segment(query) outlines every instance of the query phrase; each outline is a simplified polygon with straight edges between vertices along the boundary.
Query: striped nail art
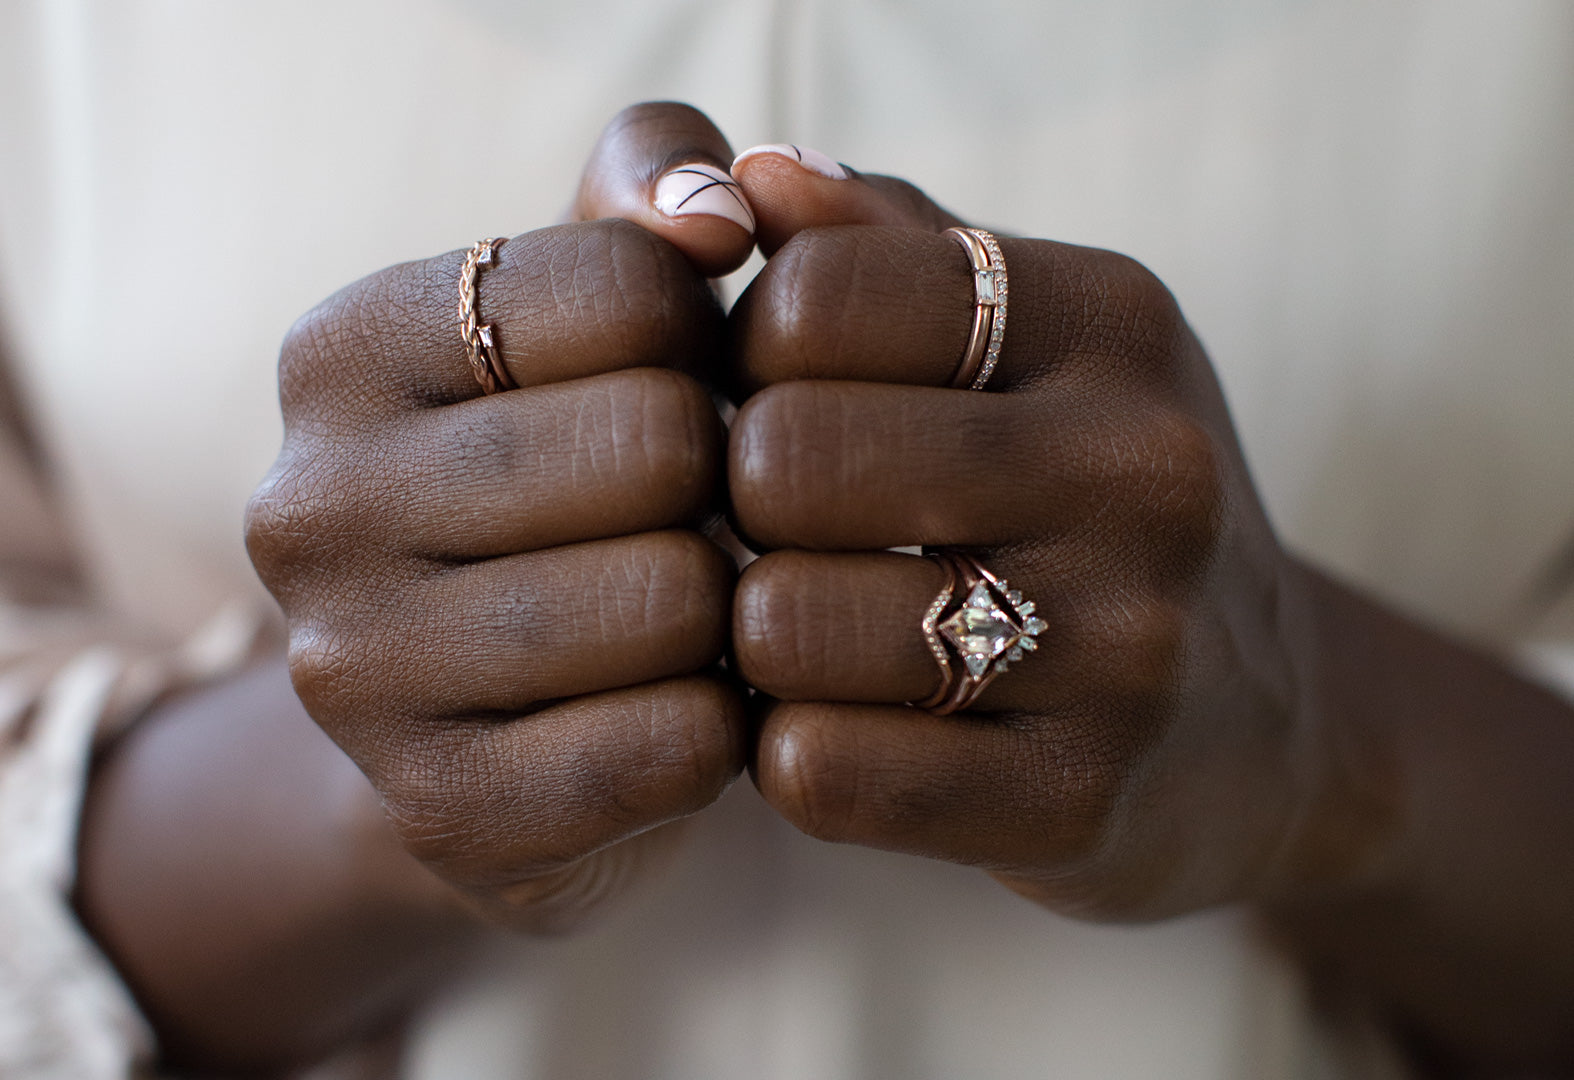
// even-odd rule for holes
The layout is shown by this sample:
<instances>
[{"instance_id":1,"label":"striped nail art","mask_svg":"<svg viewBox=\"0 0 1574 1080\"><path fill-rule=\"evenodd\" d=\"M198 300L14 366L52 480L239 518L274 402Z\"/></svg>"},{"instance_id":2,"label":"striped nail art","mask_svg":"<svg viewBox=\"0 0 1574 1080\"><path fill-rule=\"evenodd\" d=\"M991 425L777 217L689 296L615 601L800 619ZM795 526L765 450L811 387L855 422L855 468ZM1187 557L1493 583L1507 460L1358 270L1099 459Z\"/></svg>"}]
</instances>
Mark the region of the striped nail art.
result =
<instances>
[{"instance_id":1,"label":"striped nail art","mask_svg":"<svg viewBox=\"0 0 1574 1080\"><path fill-rule=\"evenodd\" d=\"M739 186L727 172L708 164L692 163L675 168L661 177L656 186L654 205L663 213L673 217L701 214L718 216L734 222L752 234L755 229L755 218L751 207Z\"/></svg>"}]
</instances>

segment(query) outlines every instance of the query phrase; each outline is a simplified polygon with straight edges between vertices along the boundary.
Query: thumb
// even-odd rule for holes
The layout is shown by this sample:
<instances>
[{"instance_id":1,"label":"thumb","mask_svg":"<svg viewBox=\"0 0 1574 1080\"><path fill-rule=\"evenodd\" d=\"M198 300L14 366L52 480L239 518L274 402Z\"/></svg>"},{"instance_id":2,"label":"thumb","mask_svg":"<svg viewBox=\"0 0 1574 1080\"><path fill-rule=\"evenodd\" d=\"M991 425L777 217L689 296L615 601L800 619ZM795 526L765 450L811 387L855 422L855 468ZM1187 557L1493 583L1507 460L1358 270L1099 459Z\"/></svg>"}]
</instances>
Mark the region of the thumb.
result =
<instances>
[{"instance_id":1,"label":"thumb","mask_svg":"<svg viewBox=\"0 0 1574 1080\"><path fill-rule=\"evenodd\" d=\"M893 177L858 173L813 149L787 144L767 144L742 151L730 168L753 207L757 222L756 235L761 251L769 257L799 231L812 227L838 225L887 225L937 231L964 224L912 184Z\"/></svg>"},{"instance_id":2,"label":"thumb","mask_svg":"<svg viewBox=\"0 0 1574 1080\"><path fill-rule=\"evenodd\" d=\"M729 272L742 264L753 248L755 217L747 199L726 169L732 155L728 142L708 117L688 105L668 102L638 104L622 111L605 127L586 165L570 216L573 221L615 217L633 222L679 247L699 271L712 278Z\"/></svg>"}]
</instances>

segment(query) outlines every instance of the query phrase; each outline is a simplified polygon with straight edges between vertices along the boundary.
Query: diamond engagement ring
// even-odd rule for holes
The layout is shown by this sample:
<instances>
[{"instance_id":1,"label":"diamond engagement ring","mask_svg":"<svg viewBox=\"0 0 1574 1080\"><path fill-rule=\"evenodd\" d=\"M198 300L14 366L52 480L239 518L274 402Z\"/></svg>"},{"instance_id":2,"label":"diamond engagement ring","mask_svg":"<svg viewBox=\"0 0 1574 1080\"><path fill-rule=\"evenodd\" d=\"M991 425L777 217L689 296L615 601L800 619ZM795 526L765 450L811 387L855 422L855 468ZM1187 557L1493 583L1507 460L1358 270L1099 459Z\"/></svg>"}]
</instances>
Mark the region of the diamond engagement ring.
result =
<instances>
[{"instance_id":1,"label":"diamond engagement ring","mask_svg":"<svg viewBox=\"0 0 1574 1080\"><path fill-rule=\"evenodd\" d=\"M986 230L973 228L948 228L943 234L958 242L966 252L973 271L975 304L973 322L967 346L950 384L954 388L982 389L998 365L1006 318L1008 285L1004 258L996 237Z\"/></svg>"},{"instance_id":2,"label":"diamond engagement ring","mask_svg":"<svg viewBox=\"0 0 1574 1080\"><path fill-rule=\"evenodd\" d=\"M481 270L495 265L497 249L504 243L504 238L487 238L477 242L468 253L461 273L459 307L460 329L472 373L487 395L517 388L501 360L492 325L481 323L479 308L479 280Z\"/></svg>"},{"instance_id":3,"label":"diamond engagement ring","mask_svg":"<svg viewBox=\"0 0 1574 1080\"><path fill-rule=\"evenodd\" d=\"M1036 638L1048 625L1034 614L1036 606L966 553L941 550L929 555L947 572L945 586L926 610L920 625L926 644L940 667L941 683L933 695L914 704L941 716L970 706L995 678L1038 646Z\"/></svg>"}]
</instances>

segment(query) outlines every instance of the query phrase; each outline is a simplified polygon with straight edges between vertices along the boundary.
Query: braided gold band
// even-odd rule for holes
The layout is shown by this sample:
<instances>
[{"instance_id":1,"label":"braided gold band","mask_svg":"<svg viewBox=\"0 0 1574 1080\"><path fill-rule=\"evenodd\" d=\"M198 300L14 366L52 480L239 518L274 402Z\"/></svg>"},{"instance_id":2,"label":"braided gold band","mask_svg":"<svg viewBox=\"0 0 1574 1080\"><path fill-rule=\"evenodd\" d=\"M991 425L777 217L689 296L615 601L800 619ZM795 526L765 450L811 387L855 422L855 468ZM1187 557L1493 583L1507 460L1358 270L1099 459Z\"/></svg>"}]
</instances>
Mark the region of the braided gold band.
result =
<instances>
[{"instance_id":1,"label":"braided gold band","mask_svg":"<svg viewBox=\"0 0 1574 1080\"><path fill-rule=\"evenodd\" d=\"M973 228L949 228L943 233L963 246L973 271L975 301L974 316L968 342L950 385L954 388L982 389L997 368L1002 344L1007 310L1008 283L1004 258L996 237L986 230Z\"/></svg>"},{"instance_id":2,"label":"braided gold band","mask_svg":"<svg viewBox=\"0 0 1574 1080\"><path fill-rule=\"evenodd\" d=\"M479 280L481 270L495 265L497 249L504 243L504 238L488 238L479 241L469 250L461 273L459 306L460 328L471 370L486 395L513 389L517 386L501 361L493 325L480 323L479 302Z\"/></svg>"}]
</instances>

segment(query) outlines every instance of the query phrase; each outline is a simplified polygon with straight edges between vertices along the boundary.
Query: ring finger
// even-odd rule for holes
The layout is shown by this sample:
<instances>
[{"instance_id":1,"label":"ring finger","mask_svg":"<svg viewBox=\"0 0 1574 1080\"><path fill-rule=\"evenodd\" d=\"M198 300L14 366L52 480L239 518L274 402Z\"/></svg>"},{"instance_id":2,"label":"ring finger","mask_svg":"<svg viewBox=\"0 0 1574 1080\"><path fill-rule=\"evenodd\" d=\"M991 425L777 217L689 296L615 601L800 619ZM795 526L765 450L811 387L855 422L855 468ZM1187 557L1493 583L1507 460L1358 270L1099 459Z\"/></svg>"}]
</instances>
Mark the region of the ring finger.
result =
<instances>
[{"instance_id":1,"label":"ring finger","mask_svg":"<svg viewBox=\"0 0 1574 1080\"><path fill-rule=\"evenodd\" d=\"M1152 406L1091 404L1079 395L990 394L882 384L806 380L776 385L748 400L731 426L727 481L739 530L758 547L830 550L871 550L910 545L995 546L1065 537L1082 526L1107 529L1132 513L1163 517L1172 509L1152 496L1212 465L1184 418Z\"/></svg>"},{"instance_id":2,"label":"ring finger","mask_svg":"<svg viewBox=\"0 0 1574 1080\"><path fill-rule=\"evenodd\" d=\"M777 552L762 557L744 570L733 605L733 646L740 675L751 685L781 700L886 703L922 701L939 687L942 675L919 624L941 590L946 577L935 560L890 552L847 554ZM1036 636L1035 648L989 684L975 706L978 710L1052 712L1097 698L1122 707L1139 705L1174 661L1182 630L1174 608L1160 599L1114 598L1087 585L1087 553L1069 548L1028 558L1006 552L988 553L985 565L1035 603L1046 628ZM966 598L955 594L943 613L948 617ZM961 674L956 651L947 650L952 672Z\"/></svg>"}]
</instances>

